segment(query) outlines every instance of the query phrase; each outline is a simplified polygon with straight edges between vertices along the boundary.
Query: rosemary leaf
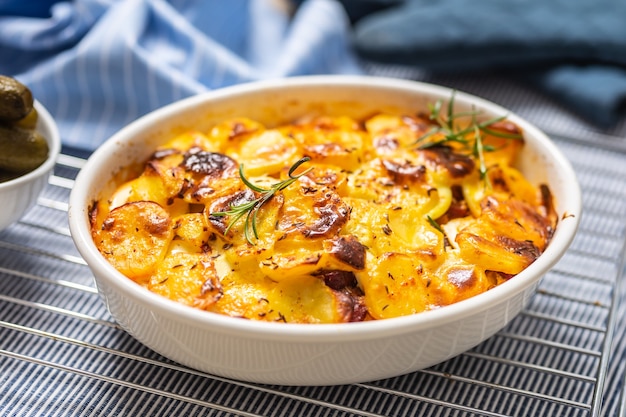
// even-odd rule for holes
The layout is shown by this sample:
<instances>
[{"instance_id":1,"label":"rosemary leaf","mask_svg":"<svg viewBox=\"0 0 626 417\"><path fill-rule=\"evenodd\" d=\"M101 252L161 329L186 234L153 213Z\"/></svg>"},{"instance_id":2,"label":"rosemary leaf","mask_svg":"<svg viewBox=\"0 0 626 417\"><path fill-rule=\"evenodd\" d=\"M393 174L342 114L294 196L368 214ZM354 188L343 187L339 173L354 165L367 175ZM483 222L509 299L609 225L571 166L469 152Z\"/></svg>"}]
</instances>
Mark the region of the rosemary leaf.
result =
<instances>
[{"instance_id":1,"label":"rosemary leaf","mask_svg":"<svg viewBox=\"0 0 626 417\"><path fill-rule=\"evenodd\" d=\"M231 229L241 218L245 216L244 227L244 236L249 244L254 245L253 237L258 240L259 238L257 226L257 215L262 206L266 203L278 192L283 190L303 176L310 172L313 168L313 166L296 175L293 174L301 165L310 160L310 157L304 157L292 165L288 172L288 178L271 185L268 189L257 186L248 180L245 176L244 171L244 165L240 163L239 174L241 179L245 186L261 195L254 200L230 207L228 211L216 212L211 213L212 216L227 216L232 217L224 232L225 236Z\"/></svg>"},{"instance_id":2,"label":"rosemary leaf","mask_svg":"<svg viewBox=\"0 0 626 417\"><path fill-rule=\"evenodd\" d=\"M519 134L503 132L490 129L489 128L488 126L485 126L481 128L482 131L490 135L503 138L518 140L523 140L523 136Z\"/></svg>"},{"instance_id":3,"label":"rosemary leaf","mask_svg":"<svg viewBox=\"0 0 626 417\"><path fill-rule=\"evenodd\" d=\"M432 226L438 231L444 235L446 235L445 234L443 230L439 224L429 215L426 216L426 217L431 226Z\"/></svg>"},{"instance_id":4,"label":"rosemary leaf","mask_svg":"<svg viewBox=\"0 0 626 417\"><path fill-rule=\"evenodd\" d=\"M269 190L262 188L251 183L245 176L243 170L245 165L241 164L240 163L239 170L239 174L242 181L247 187L256 192L261 193L265 193L269 191Z\"/></svg>"},{"instance_id":5,"label":"rosemary leaf","mask_svg":"<svg viewBox=\"0 0 626 417\"><path fill-rule=\"evenodd\" d=\"M454 102L456 93L456 90L453 90L451 96L450 100L448 101L447 118L448 129L453 132L455 128L454 106Z\"/></svg>"},{"instance_id":6,"label":"rosemary leaf","mask_svg":"<svg viewBox=\"0 0 626 417\"><path fill-rule=\"evenodd\" d=\"M434 104L428 106L430 112L429 119L437 123L412 144L417 145L419 149L426 149L455 143L460 145L461 150L474 157L478 161L480 178L487 181L487 169L485 161L484 152L492 152L498 150L495 146L483 143L483 135L485 134L502 138L516 140L523 140L522 135L494 130L490 128L496 123L507 119L507 115L495 117L479 123L478 117L482 113L473 107L468 111L454 112L456 90L453 90L446 108L446 116L441 115L443 101L439 100ZM470 124L464 128L460 126L459 119L470 117Z\"/></svg>"}]
</instances>

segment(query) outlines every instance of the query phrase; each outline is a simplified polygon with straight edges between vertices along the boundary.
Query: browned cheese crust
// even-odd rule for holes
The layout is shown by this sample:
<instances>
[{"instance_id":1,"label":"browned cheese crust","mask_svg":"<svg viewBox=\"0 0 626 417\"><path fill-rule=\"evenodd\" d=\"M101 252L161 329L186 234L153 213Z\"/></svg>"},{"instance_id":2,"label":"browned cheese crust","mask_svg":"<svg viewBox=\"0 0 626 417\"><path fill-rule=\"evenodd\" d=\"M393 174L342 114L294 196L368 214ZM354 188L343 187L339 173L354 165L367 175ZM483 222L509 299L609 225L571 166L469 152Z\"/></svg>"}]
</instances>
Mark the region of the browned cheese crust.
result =
<instances>
[{"instance_id":1,"label":"browned cheese crust","mask_svg":"<svg viewBox=\"0 0 626 417\"><path fill-rule=\"evenodd\" d=\"M154 152L140 176L119 185L114 194L95 202L91 210L92 237L103 256L124 275L152 291L186 305L221 314L255 320L313 323L347 322L391 318L442 307L489 290L521 272L546 249L557 221L549 188L529 183L513 164L523 146L523 132L507 119L491 123L471 145L449 141L431 116L378 114L361 121L343 117L314 117L271 128L245 118L224 121L207 132L193 131L171 138ZM255 206L273 186L292 178L292 182ZM288 169L305 157L309 158L290 175Z\"/></svg>"}]
</instances>

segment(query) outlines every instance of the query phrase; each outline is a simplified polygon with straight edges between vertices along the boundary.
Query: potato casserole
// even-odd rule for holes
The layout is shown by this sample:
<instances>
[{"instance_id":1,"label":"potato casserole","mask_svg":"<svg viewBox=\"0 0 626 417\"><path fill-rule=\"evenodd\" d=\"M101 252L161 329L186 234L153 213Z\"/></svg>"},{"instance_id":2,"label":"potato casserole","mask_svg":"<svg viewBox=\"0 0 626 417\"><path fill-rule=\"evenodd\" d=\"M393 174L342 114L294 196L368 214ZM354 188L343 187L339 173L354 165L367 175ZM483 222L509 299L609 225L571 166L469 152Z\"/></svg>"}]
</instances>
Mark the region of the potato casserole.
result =
<instances>
[{"instance_id":1,"label":"potato casserole","mask_svg":"<svg viewBox=\"0 0 626 417\"><path fill-rule=\"evenodd\" d=\"M208 131L190 131L168 139L135 174L123 180L112 195L94 202L90 209L91 233L100 252L118 271L149 290L186 305L221 314L255 320L307 323L333 323L383 319L408 315L446 306L488 290L517 275L537 258L548 245L557 222L550 191L546 185L532 184L515 168L515 159L524 144L522 130L504 117L483 120L478 112L455 113L452 98L446 107L441 101L414 115L374 114L359 121L348 117L312 116L279 126L267 126L247 118L226 119Z\"/></svg>"}]
</instances>

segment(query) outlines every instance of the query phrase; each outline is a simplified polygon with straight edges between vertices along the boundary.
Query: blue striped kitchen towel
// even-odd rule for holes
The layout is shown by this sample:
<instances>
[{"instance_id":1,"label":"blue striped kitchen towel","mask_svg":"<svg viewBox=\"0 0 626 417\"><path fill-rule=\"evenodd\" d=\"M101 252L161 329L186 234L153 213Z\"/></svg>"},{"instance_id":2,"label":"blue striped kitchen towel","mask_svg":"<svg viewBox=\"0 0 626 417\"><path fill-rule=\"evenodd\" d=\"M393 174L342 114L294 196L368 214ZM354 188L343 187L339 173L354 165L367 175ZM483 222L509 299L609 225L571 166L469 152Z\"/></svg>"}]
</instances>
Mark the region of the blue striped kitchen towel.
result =
<instances>
[{"instance_id":1,"label":"blue striped kitchen towel","mask_svg":"<svg viewBox=\"0 0 626 417\"><path fill-rule=\"evenodd\" d=\"M198 1L190 0L79 0L72 2L48 0L0 0L0 73L13 76L29 86L37 99L49 109L57 121L65 144L89 150L94 149L113 133L136 118L154 109L200 92L234 84L262 79L299 75L331 73L360 73L361 69L349 46L349 20L341 4L331 0L312 0L295 9L287 1L263 0Z\"/></svg>"}]
</instances>

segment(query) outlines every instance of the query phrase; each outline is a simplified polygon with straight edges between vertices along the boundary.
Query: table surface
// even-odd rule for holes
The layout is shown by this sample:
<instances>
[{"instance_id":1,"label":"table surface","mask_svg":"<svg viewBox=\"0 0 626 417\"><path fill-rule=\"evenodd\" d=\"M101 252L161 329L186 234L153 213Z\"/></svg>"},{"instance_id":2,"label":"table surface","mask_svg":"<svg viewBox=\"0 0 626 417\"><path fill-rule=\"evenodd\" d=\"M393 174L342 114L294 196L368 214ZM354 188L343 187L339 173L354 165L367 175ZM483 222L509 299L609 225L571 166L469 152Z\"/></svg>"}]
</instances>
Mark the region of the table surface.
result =
<instances>
[{"instance_id":1,"label":"table surface","mask_svg":"<svg viewBox=\"0 0 626 417\"><path fill-rule=\"evenodd\" d=\"M67 225L67 202L75 177L85 160L85 154L66 147L47 186L36 205L21 220L0 233L0 415L72 415L327 416L625 416L623 396L626 351L625 328L626 300L622 283L626 275L626 135L599 133L526 92L522 100L516 87L489 89L486 80L426 79L482 95L516 111L546 130L573 164L582 187L584 213L578 235L562 260L544 277L526 309L503 330L475 348L448 361L425 370L383 381L330 387L292 387L251 384L208 375L177 364L148 349L123 331L111 318L95 289L92 274L74 247Z\"/></svg>"}]
</instances>

